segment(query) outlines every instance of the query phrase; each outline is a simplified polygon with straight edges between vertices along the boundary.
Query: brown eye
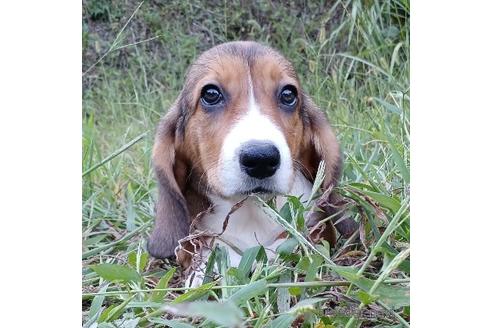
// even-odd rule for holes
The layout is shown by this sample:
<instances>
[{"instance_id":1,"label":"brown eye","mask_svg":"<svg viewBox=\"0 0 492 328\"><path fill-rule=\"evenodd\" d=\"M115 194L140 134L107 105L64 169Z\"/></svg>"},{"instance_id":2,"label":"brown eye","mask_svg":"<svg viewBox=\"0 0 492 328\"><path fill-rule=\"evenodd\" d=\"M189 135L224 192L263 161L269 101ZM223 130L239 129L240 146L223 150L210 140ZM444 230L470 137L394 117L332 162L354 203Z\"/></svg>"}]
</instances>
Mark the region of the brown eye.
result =
<instances>
[{"instance_id":1,"label":"brown eye","mask_svg":"<svg viewBox=\"0 0 492 328\"><path fill-rule=\"evenodd\" d=\"M295 87L291 85L286 85L288 86L284 86L280 92L279 96L279 100L281 104L285 106L285 107L292 108L297 104L297 91Z\"/></svg>"},{"instance_id":2,"label":"brown eye","mask_svg":"<svg viewBox=\"0 0 492 328\"><path fill-rule=\"evenodd\" d=\"M223 97L222 94L217 86L213 85L207 85L202 89L201 94L201 101L204 106L213 106L218 104L222 101Z\"/></svg>"}]
</instances>

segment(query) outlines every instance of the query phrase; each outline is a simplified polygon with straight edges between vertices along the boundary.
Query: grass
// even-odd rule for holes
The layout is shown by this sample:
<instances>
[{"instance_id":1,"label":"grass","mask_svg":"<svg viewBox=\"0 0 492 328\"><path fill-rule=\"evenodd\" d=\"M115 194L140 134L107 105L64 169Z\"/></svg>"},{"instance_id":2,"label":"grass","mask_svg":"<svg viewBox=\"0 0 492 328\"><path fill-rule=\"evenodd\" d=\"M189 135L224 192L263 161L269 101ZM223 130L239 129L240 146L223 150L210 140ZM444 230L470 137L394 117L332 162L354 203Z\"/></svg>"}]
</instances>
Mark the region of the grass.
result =
<instances>
[{"instance_id":1,"label":"grass","mask_svg":"<svg viewBox=\"0 0 492 328\"><path fill-rule=\"evenodd\" d=\"M409 290L410 279L409 264L410 231L409 202L409 1L290 1L288 5L267 1L254 1L255 6L244 6L238 1L138 1L89 0L83 2L83 207L82 219L83 245L82 295L83 323L84 327L233 327L237 326L258 327L371 327L376 326L407 327L410 321ZM248 250L239 268L229 268L225 254L220 248L213 251L223 278L194 289L184 289L180 268L174 262L151 259L145 249L145 240L152 226L156 188L150 160L155 125L179 92L187 67L199 53L218 43L240 39L250 39L270 44L291 60L299 73L303 86L329 117L342 145L345 159L343 175L339 190L349 202L349 213L361 223L360 236L363 242L356 244L341 239L333 255L322 245L313 246L303 238L302 216L305 211L293 198L287 210L264 208L291 231L291 239L283 247L284 252L272 263L265 263L261 246ZM259 263L249 275L253 259Z\"/></svg>"}]
</instances>

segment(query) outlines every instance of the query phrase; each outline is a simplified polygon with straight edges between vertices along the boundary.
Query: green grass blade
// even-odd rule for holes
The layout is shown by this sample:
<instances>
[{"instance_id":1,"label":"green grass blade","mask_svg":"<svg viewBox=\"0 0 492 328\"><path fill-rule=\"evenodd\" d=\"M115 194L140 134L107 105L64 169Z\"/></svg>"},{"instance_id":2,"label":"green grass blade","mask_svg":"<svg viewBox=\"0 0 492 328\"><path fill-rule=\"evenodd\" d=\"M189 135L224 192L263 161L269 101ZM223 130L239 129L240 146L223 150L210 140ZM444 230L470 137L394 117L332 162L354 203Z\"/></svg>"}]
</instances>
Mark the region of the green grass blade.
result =
<instances>
[{"instance_id":1,"label":"green grass blade","mask_svg":"<svg viewBox=\"0 0 492 328\"><path fill-rule=\"evenodd\" d=\"M113 159L134 145L140 141L146 136L148 132L145 132L135 138L126 144L121 147L117 150L102 160L102 161L88 169L82 173L82 177L84 177L94 171L100 167Z\"/></svg>"}]
</instances>

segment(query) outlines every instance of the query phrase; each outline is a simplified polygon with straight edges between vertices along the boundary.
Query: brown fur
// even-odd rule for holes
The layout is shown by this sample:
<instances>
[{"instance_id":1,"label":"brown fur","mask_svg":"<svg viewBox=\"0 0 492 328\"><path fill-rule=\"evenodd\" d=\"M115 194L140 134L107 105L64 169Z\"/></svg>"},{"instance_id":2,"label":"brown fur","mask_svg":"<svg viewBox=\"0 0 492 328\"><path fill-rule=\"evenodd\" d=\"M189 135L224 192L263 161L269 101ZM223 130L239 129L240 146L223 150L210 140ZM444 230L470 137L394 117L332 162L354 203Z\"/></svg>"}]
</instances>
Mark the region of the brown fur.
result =
<instances>
[{"instance_id":1,"label":"brown fur","mask_svg":"<svg viewBox=\"0 0 492 328\"><path fill-rule=\"evenodd\" d=\"M159 124L156 136L153 154L153 161L159 185L159 197L157 203L155 228L149 239L148 249L152 256L162 258L172 256L179 240L189 233L190 218L210 206L204 193L211 192L221 196L221 187L217 177L217 164L223 140L233 123L246 112L248 105L248 76L250 71L253 82L255 98L261 111L272 118L283 132L285 136L296 166L309 180L313 181L320 161L324 160L326 164L326 177L322 187L326 189L336 185L341 169L341 163L338 143L334 133L324 115L303 92L292 65L278 53L271 49L253 42L233 42L220 45L202 54L189 69L184 86L176 102ZM201 106L199 101L201 88L210 83L219 85L226 94L228 100L226 109L216 113L207 113ZM277 102L277 91L285 84L295 85L299 92L299 102L295 113L289 113L279 110ZM327 237L331 243L334 239L334 231L331 226L327 231L333 231Z\"/></svg>"}]
</instances>

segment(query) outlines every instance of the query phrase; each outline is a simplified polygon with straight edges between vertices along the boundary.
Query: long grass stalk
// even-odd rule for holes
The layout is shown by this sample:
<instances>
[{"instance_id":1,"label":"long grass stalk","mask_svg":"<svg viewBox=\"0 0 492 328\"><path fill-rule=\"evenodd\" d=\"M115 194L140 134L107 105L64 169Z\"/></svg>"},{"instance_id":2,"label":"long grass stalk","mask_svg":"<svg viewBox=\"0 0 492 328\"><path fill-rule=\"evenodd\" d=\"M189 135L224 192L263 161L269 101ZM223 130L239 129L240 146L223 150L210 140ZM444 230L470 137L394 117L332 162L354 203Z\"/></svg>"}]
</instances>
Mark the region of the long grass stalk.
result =
<instances>
[{"instance_id":1,"label":"long grass stalk","mask_svg":"<svg viewBox=\"0 0 492 328\"><path fill-rule=\"evenodd\" d=\"M320 281L304 282L282 283L270 283L266 284L267 288L290 288L294 287L305 288L328 287L339 286L349 286L350 282L343 280L338 280L336 281ZM169 287L171 288L157 289L139 289L120 291L109 291L102 293L83 293L82 295L85 297L100 295L121 295L137 293L158 292L173 292L186 291L194 288L191 287ZM405 284L411 282L407 277L402 279L388 279L383 282L386 284ZM241 288L248 285L225 285L223 286L214 286L209 288L210 290L231 289Z\"/></svg>"},{"instance_id":2,"label":"long grass stalk","mask_svg":"<svg viewBox=\"0 0 492 328\"><path fill-rule=\"evenodd\" d=\"M84 177L89 174L113 159L134 145L143 139L148 133L148 131L141 134L124 145L102 160L102 161L95 165L91 167L82 173L82 177Z\"/></svg>"}]
</instances>

